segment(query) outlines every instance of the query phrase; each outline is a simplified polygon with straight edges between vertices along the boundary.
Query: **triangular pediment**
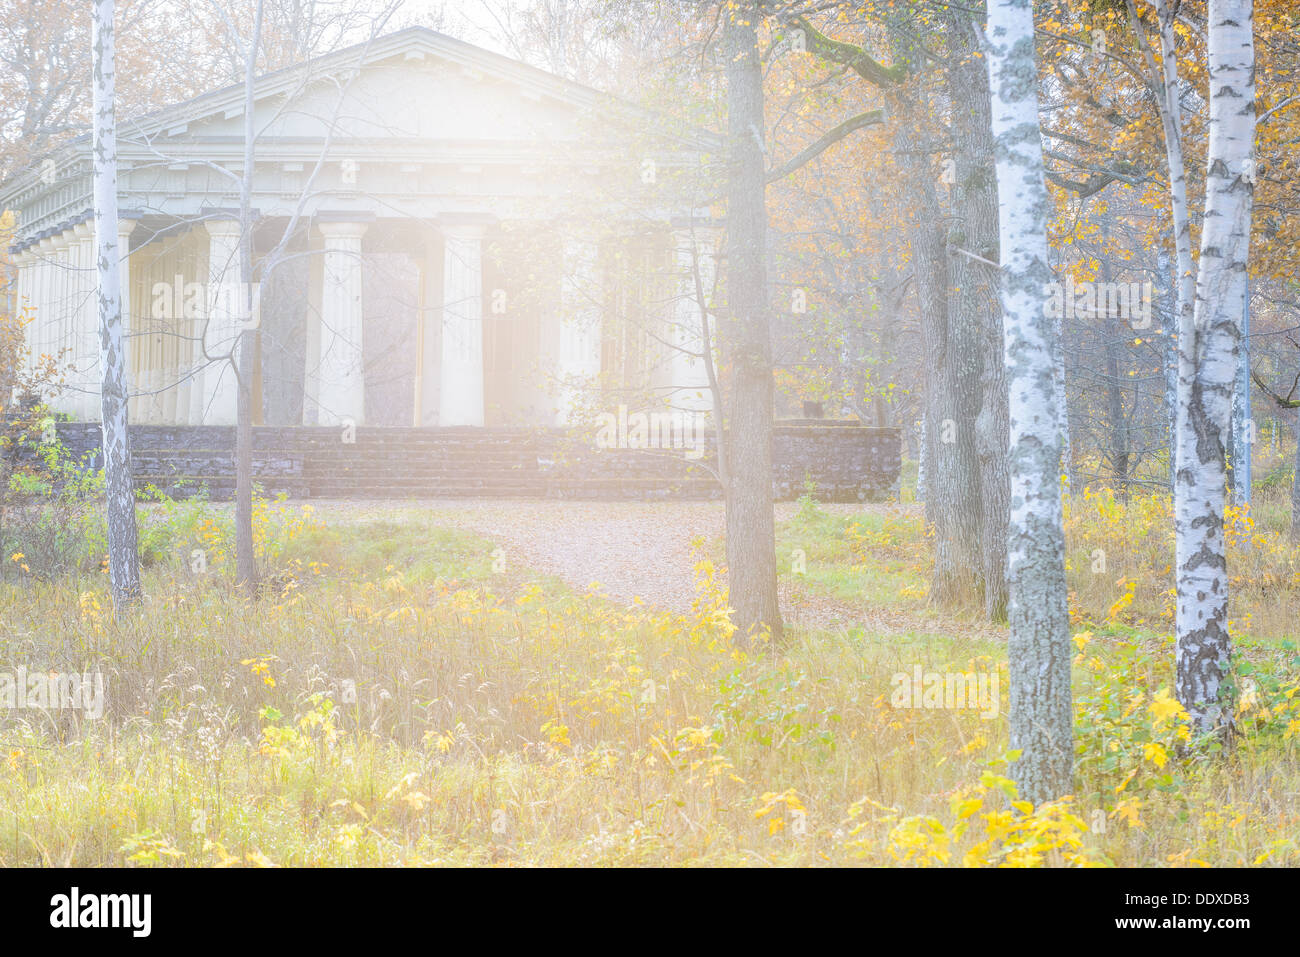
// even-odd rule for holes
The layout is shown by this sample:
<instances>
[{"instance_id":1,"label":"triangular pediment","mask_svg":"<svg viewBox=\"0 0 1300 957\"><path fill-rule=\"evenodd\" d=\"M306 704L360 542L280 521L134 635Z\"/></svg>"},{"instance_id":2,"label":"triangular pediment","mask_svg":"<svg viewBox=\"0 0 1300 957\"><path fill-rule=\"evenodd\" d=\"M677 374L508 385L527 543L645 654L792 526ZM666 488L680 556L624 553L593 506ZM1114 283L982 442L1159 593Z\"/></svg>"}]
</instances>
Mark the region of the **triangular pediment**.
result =
<instances>
[{"instance_id":1,"label":"triangular pediment","mask_svg":"<svg viewBox=\"0 0 1300 957\"><path fill-rule=\"evenodd\" d=\"M254 82L255 124L261 137L276 140L316 140L327 135L336 140L435 140L457 142L562 142L580 139L589 132L593 119L642 132L656 131L688 148L715 149L719 141L704 131L665 124L664 118L601 92L490 51L423 28L411 28L260 77ZM239 84L194 98L123 126L123 140L155 143L180 140L229 141L243 137L245 90Z\"/></svg>"}]
</instances>

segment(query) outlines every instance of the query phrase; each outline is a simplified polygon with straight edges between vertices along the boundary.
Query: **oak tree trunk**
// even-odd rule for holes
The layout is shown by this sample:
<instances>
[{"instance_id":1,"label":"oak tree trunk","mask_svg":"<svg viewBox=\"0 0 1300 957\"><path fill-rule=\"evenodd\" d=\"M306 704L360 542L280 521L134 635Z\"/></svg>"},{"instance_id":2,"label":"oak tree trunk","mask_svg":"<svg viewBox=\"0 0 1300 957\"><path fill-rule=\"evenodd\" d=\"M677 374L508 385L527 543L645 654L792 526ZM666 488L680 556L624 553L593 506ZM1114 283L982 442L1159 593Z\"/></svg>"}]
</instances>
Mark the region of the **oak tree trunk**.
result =
<instances>
[{"instance_id":1,"label":"oak tree trunk","mask_svg":"<svg viewBox=\"0 0 1300 957\"><path fill-rule=\"evenodd\" d=\"M981 597L983 564L980 546L980 480L975 430L979 393L978 339L976 325L950 306L952 264L944 224L946 217L939 198L932 145L923 138L925 108L910 85L891 91L890 112L896 119L892 147L905 193L913 200L906 226L925 354L923 455L925 478L925 522L933 531L933 566L930 599L941 606L969 605ZM906 63L913 52L906 34L898 30L893 37L895 62Z\"/></svg>"},{"instance_id":2,"label":"oak tree trunk","mask_svg":"<svg viewBox=\"0 0 1300 957\"><path fill-rule=\"evenodd\" d=\"M990 95L983 61L976 56L978 25L972 15L949 7L949 25L956 62L947 69L955 169L953 226L949 235L951 277L950 310L954 326L964 329L956 348L968 348L978 371L971 408L978 480L975 503L978 515L984 609L989 620L1003 620L1007 605L1006 550L1009 511L1008 400L1003 351L1004 336L997 267L999 242L996 170L992 137Z\"/></svg>"},{"instance_id":3,"label":"oak tree trunk","mask_svg":"<svg viewBox=\"0 0 1300 957\"><path fill-rule=\"evenodd\" d=\"M247 48L244 65L244 158L240 189L240 287L244 305L243 319L231 359L235 366L237 386L235 525L236 584L255 594L259 583L252 523L252 425L253 417L252 396L257 330L251 321L254 315L253 251L254 229L251 195L255 156L254 89L264 3L260 0L255 9L252 36Z\"/></svg>"},{"instance_id":4,"label":"oak tree trunk","mask_svg":"<svg viewBox=\"0 0 1300 957\"><path fill-rule=\"evenodd\" d=\"M778 602L772 479L772 443L774 408L769 309L766 270L765 128L763 82L757 31L760 14L754 4L740 4L723 10L727 87L729 158L727 201L727 311L718 328L731 379L727 438L729 479L725 500L729 600L741 644L782 637L783 627Z\"/></svg>"}]
</instances>

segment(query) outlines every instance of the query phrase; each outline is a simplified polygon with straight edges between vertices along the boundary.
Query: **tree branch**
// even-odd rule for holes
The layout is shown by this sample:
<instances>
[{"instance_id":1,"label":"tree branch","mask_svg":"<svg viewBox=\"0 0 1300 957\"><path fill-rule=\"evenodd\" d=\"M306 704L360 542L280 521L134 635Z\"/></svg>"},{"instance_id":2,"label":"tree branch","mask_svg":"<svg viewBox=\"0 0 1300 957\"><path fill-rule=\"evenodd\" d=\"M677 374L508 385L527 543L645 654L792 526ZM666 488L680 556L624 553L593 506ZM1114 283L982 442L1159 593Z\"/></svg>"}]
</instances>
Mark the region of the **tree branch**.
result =
<instances>
[{"instance_id":1,"label":"tree branch","mask_svg":"<svg viewBox=\"0 0 1300 957\"><path fill-rule=\"evenodd\" d=\"M1297 389L1300 385L1300 373L1298 373L1287 396L1283 398L1267 385L1263 379L1255 370L1251 368L1251 378L1259 388L1281 408L1300 408L1300 401L1293 398Z\"/></svg>"},{"instance_id":2,"label":"tree branch","mask_svg":"<svg viewBox=\"0 0 1300 957\"><path fill-rule=\"evenodd\" d=\"M794 172L818 156L832 145L857 130L869 126L878 125L884 122L884 110L877 109L860 114L845 121L824 134L785 163L767 173L766 182L770 184Z\"/></svg>"},{"instance_id":3,"label":"tree branch","mask_svg":"<svg viewBox=\"0 0 1300 957\"><path fill-rule=\"evenodd\" d=\"M847 66L863 78L877 86L895 86L907 78L907 69L901 65L886 67L872 57L861 47L848 43L832 39L817 29L803 16L794 17L794 24L805 33L808 51L824 59Z\"/></svg>"}]
</instances>

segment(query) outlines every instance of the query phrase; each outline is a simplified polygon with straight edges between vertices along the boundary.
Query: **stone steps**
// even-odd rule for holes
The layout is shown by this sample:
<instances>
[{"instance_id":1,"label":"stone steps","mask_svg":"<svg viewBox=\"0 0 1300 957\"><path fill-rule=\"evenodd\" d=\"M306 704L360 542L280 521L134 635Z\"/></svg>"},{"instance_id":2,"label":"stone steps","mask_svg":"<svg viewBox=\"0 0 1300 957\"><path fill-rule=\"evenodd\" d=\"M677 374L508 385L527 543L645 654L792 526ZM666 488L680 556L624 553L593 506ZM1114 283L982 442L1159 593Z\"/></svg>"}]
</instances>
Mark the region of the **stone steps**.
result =
<instances>
[{"instance_id":1,"label":"stone steps","mask_svg":"<svg viewBox=\"0 0 1300 957\"><path fill-rule=\"evenodd\" d=\"M257 428L253 432L253 479L269 493L308 498L398 499L491 497L658 500L718 498L722 492L709 468L714 453L709 445L704 458L687 459L684 450L602 450L586 445L561 430L501 428L358 428L346 443L339 428ZM899 431L849 426L779 425L774 433L773 496L789 500L803 494L805 478L812 477L825 501L857 501L890 497L899 473ZM213 498L230 498L234 489L234 427L133 426L131 436L136 486L152 485L181 496L206 485ZM75 457L90 452L92 465L98 465L99 429L93 425L66 423L59 426L61 440Z\"/></svg>"},{"instance_id":2,"label":"stone steps","mask_svg":"<svg viewBox=\"0 0 1300 957\"><path fill-rule=\"evenodd\" d=\"M292 454L270 454L263 452L252 454L253 468L292 468L295 474L306 472L332 473L341 469L360 469L383 474L399 467L402 471L439 471L460 472L475 469L491 472L502 471L541 471L536 459L521 461L420 458L379 458L363 455L352 457L325 458ZM155 456L148 450L133 450L132 455L135 469L154 467L163 470L182 470L191 465L202 465L201 470L233 470L235 463L234 454L226 452L209 455L193 452L177 455Z\"/></svg>"}]
</instances>

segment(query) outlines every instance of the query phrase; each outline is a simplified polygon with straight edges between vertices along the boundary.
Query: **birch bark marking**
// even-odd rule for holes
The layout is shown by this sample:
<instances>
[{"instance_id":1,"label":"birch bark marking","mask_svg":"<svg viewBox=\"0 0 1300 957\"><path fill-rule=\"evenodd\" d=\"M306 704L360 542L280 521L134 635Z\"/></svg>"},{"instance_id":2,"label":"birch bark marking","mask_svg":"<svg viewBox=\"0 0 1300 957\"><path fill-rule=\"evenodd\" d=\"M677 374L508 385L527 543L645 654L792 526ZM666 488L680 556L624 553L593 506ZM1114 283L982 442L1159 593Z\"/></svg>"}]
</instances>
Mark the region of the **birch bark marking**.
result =
<instances>
[{"instance_id":1,"label":"birch bark marking","mask_svg":"<svg viewBox=\"0 0 1300 957\"><path fill-rule=\"evenodd\" d=\"M1039 123L1032 9L1029 0L991 0L988 7L988 63L997 169L1004 342L1009 393L1011 498L1008 543L1010 699L1010 746L1023 752L1012 771L1022 798L1038 804L1069 792L1072 773L1072 731L1069 630L1064 569L1064 544L1060 474L1061 450L1053 356L1055 329L1044 308L1047 285L1053 278L1048 264L1047 227L1048 207Z\"/></svg>"},{"instance_id":2,"label":"birch bark marking","mask_svg":"<svg viewBox=\"0 0 1300 957\"><path fill-rule=\"evenodd\" d=\"M140 596L137 532L128 429L126 368L123 335L121 265L130 249L119 247L117 194L117 153L114 102L115 91L114 0L94 0L92 11L93 81L93 190L100 341L101 409L110 585L116 613L133 604Z\"/></svg>"},{"instance_id":3,"label":"birch bark marking","mask_svg":"<svg viewBox=\"0 0 1300 957\"><path fill-rule=\"evenodd\" d=\"M1211 0L1209 7L1208 63L1210 112L1204 225L1196 281L1192 341L1180 341L1181 367L1192 362L1191 376L1180 375L1175 510L1177 595L1176 620L1176 692L1199 732L1227 733L1232 710L1221 698L1232 655L1228 627L1228 580L1223 522L1226 495L1225 446L1237 368L1242 303L1245 289L1253 195L1253 143L1255 134L1253 0Z\"/></svg>"}]
</instances>

